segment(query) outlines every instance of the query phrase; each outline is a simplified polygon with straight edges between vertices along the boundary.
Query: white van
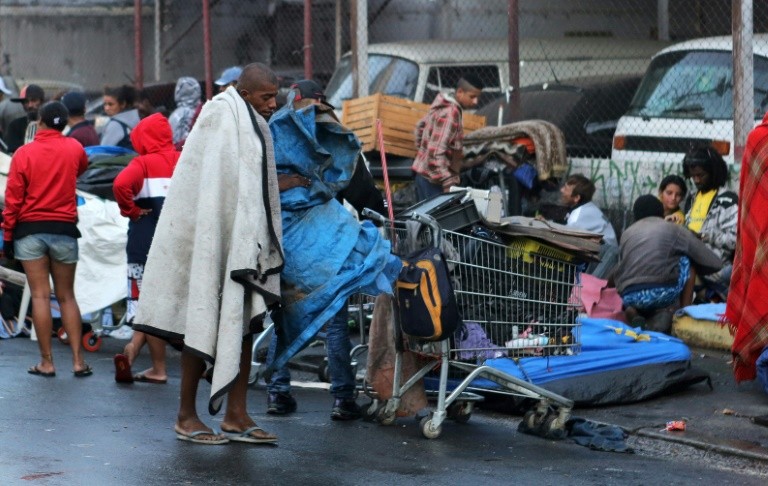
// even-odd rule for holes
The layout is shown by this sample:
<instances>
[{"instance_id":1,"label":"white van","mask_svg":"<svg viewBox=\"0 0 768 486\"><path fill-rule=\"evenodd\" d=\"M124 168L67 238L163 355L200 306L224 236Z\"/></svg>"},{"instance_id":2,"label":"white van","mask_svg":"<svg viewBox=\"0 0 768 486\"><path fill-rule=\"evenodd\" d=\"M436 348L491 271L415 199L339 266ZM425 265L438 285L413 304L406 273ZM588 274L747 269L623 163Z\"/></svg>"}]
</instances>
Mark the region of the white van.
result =
<instances>
[{"instance_id":1,"label":"white van","mask_svg":"<svg viewBox=\"0 0 768 486\"><path fill-rule=\"evenodd\" d=\"M425 103L431 103L439 92L453 88L463 73L470 72L482 78L486 86L479 107L503 93L509 88L508 57L508 44L506 39L488 39L484 40L418 41L372 44L368 48L369 94L380 93L397 96ZM640 74L644 72L652 56L668 43L652 41L605 38L561 38L557 39L521 39L519 46L520 55L520 87L560 79L601 75L626 74ZM326 93L331 104L340 109L343 101L352 97L353 87L351 54L347 53L339 62L326 88Z\"/></svg>"},{"instance_id":2,"label":"white van","mask_svg":"<svg viewBox=\"0 0 768 486\"><path fill-rule=\"evenodd\" d=\"M732 36L724 36L691 40L673 45L655 55L640 85L627 113L619 120L613 141L612 158L620 167L625 162L680 163L690 147L704 144L712 146L730 164L734 163L733 81ZM768 108L768 34L754 35L754 119L759 123Z\"/></svg>"}]
</instances>

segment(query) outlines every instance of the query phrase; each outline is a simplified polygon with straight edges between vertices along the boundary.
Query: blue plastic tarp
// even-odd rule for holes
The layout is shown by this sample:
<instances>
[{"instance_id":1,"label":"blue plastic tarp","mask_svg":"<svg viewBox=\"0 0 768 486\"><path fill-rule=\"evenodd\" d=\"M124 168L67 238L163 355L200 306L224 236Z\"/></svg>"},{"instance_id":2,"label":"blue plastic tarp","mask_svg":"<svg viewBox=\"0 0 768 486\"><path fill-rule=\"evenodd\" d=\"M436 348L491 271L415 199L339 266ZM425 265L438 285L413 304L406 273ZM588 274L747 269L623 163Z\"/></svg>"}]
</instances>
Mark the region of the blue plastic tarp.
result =
<instances>
[{"instance_id":1,"label":"blue plastic tarp","mask_svg":"<svg viewBox=\"0 0 768 486\"><path fill-rule=\"evenodd\" d=\"M300 174L312 180L310 188L297 187L280 193L282 209L284 268L281 274L282 304L275 328L278 339L276 356L270 368L278 369L312 340L319 330L345 305L348 297L359 292L374 295L389 293L402 265L399 259L391 254L389 241L385 240L371 222L360 223L335 198L337 192L345 188L352 176L361 145L353 133L343 128L330 113L316 114L314 105L295 112L290 99L288 104L272 116L269 123L273 135L278 173Z\"/></svg>"}]
</instances>

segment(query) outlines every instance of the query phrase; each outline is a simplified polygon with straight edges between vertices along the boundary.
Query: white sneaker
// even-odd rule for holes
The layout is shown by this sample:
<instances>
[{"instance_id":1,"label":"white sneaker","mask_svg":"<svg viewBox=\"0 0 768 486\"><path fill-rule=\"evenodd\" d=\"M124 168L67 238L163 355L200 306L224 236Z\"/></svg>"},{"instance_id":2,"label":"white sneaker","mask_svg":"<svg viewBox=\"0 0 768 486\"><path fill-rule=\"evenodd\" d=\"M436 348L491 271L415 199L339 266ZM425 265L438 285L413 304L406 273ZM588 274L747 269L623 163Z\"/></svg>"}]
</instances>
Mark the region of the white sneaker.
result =
<instances>
[{"instance_id":1,"label":"white sneaker","mask_svg":"<svg viewBox=\"0 0 768 486\"><path fill-rule=\"evenodd\" d=\"M133 335L133 330L130 326L124 325L119 328L115 330L109 332L109 337L124 340L130 340Z\"/></svg>"}]
</instances>

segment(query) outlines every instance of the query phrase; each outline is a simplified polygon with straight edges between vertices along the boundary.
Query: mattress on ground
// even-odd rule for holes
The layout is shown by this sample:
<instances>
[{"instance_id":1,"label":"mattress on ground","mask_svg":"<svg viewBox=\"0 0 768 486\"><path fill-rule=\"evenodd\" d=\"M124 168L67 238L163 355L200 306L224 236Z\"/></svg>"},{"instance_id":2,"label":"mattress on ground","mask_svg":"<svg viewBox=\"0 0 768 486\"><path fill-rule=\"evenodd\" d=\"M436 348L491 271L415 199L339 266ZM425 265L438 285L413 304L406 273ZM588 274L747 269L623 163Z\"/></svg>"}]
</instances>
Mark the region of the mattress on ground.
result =
<instances>
[{"instance_id":1,"label":"mattress on ground","mask_svg":"<svg viewBox=\"0 0 768 486\"><path fill-rule=\"evenodd\" d=\"M571 356L529 357L517 360L499 358L487 360L486 365L542 387L575 401L579 405L601 405L636 402L667 392L682 388L708 379L708 374L692 367L690 350L680 339L656 332L645 332L638 328L633 328L619 321L607 319L587 318L581 320L581 353ZM492 391L503 391L497 383L484 379L477 379L472 382L472 387Z\"/></svg>"}]
</instances>

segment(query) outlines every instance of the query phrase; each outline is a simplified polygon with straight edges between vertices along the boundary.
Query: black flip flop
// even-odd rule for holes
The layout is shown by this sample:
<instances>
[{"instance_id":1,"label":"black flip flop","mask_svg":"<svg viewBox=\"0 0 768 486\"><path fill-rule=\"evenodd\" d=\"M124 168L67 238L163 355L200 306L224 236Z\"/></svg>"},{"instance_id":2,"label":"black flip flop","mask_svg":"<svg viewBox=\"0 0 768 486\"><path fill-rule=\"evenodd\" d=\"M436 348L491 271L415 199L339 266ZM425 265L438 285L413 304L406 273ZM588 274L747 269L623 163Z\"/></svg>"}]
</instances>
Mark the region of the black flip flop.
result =
<instances>
[{"instance_id":1,"label":"black flip flop","mask_svg":"<svg viewBox=\"0 0 768 486\"><path fill-rule=\"evenodd\" d=\"M85 377L93 375L93 371L89 364L88 366L86 363L86 367L84 369L77 371L73 371L74 376L79 378L80 377Z\"/></svg>"},{"instance_id":2,"label":"black flip flop","mask_svg":"<svg viewBox=\"0 0 768 486\"><path fill-rule=\"evenodd\" d=\"M49 372L45 372L38 369L37 365L33 365L35 366L31 367L27 370L29 374L40 376L48 378L53 377L57 376L56 375L55 371Z\"/></svg>"}]
</instances>

